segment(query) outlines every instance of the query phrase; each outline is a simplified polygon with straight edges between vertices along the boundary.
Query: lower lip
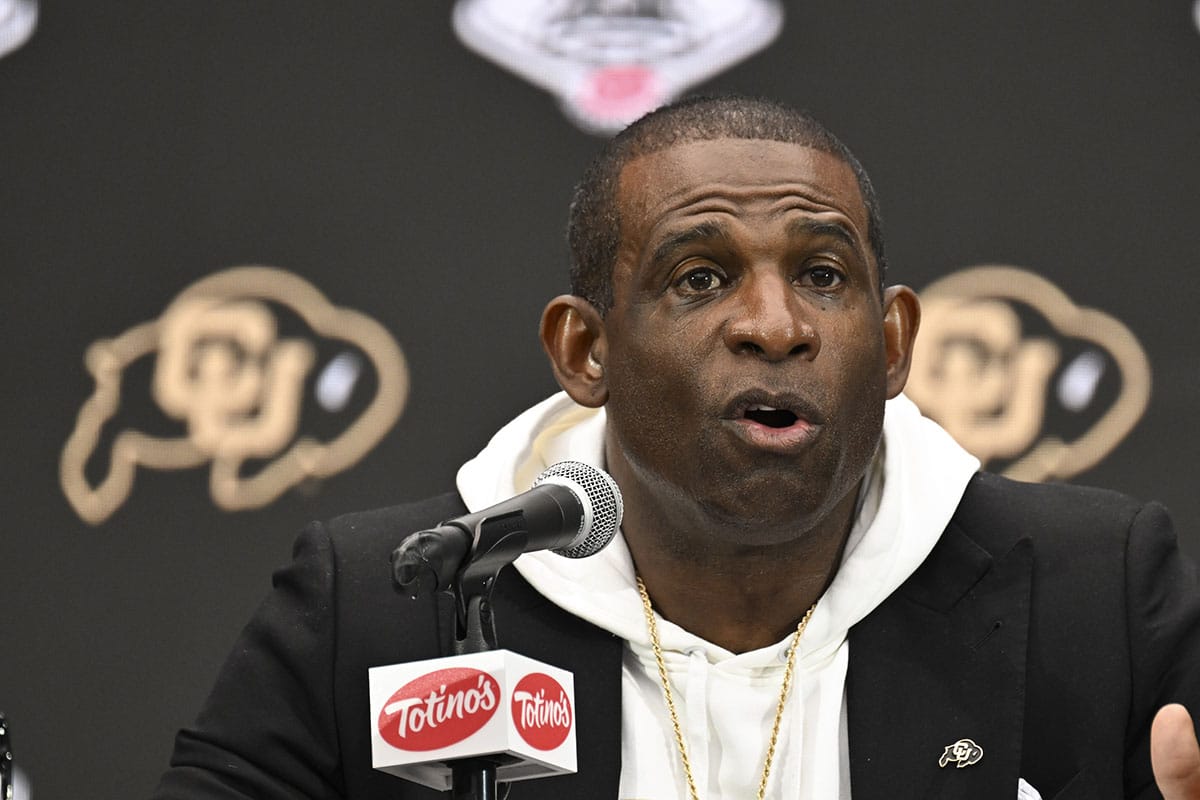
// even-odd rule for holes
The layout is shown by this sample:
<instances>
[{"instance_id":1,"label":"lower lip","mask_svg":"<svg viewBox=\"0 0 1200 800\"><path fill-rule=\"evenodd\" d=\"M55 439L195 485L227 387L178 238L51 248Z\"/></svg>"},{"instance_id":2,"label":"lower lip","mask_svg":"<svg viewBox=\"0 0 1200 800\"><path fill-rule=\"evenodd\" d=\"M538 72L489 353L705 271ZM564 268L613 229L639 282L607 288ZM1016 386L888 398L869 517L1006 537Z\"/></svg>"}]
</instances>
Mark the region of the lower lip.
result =
<instances>
[{"instance_id":1,"label":"lower lip","mask_svg":"<svg viewBox=\"0 0 1200 800\"><path fill-rule=\"evenodd\" d=\"M766 451L787 454L802 450L815 438L818 428L813 424L800 420L785 428L772 427L744 418L730 420L739 437L752 446Z\"/></svg>"}]
</instances>

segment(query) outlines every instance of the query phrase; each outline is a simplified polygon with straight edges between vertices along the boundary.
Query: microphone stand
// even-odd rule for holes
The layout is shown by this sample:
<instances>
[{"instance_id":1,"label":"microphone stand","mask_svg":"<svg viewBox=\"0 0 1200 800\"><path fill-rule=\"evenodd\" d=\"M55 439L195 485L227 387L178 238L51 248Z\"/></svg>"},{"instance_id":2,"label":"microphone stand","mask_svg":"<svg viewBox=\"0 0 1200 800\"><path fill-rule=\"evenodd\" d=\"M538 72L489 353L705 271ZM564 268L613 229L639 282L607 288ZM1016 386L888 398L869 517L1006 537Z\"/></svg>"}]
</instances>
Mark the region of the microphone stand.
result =
<instances>
[{"instance_id":1,"label":"microphone stand","mask_svg":"<svg viewBox=\"0 0 1200 800\"><path fill-rule=\"evenodd\" d=\"M393 575L396 584L416 596L420 593L422 576L428 574L434 578L434 588L451 592L455 599L456 625L453 655L462 655L496 650L498 646L491 596L499 573L525 551L529 539L523 513L516 511L481 520L472 532L461 526L476 546L484 544L483 549L462 560L462 567L448 580L448 566L455 561L445 553L443 541L417 533L405 539L392 555ZM452 771L451 797L455 800L497 800L497 761L484 757L447 762Z\"/></svg>"}]
</instances>

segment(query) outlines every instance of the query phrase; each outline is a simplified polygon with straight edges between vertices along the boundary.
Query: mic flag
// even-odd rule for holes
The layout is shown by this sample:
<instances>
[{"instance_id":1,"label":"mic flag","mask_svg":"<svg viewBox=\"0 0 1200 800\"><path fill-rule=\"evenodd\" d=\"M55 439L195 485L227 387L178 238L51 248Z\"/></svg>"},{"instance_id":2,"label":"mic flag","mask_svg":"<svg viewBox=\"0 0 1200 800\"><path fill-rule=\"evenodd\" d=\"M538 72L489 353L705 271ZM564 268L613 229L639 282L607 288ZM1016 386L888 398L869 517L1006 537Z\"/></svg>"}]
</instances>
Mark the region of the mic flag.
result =
<instances>
[{"instance_id":1,"label":"mic flag","mask_svg":"<svg viewBox=\"0 0 1200 800\"><path fill-rule=\"evenodd\" d=\"M447 761L480 758L496 762L496 780L506 782L575 772L577 768L573 674L507 650L490 651L373 668L369 669L369 682L373 768L443 792L452 788L453 772Z\"/></svg>"}]
</instances>

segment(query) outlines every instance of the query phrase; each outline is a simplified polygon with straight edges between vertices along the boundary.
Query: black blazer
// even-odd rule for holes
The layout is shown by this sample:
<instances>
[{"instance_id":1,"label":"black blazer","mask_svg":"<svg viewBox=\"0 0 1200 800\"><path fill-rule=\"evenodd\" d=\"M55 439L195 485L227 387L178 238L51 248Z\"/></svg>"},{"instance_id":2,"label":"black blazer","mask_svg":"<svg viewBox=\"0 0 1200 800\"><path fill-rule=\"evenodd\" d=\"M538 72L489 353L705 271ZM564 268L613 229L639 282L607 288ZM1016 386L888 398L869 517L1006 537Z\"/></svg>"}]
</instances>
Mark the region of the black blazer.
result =
<instances>
[{"instance_id":1,"label":"black blazer","mask_svg":"<svg viewBox=\"0 0 1200 800\"><path fill-rule=\"evenodd\" d=\"M981 473L972 480L956 514L928 559L886 602L851 630L847 694L852 791L855 799L944 798L1014 800L1022 776L1047 799L1157 798L1148 756L1149 722L1160 705L1179 700L1200 713L1200 592L1194 567L1180 556L1164 510L1109 492L1075 487L1021 484ZM392 588L388 555L408 533L465 512L456 494L413 504L353 515L310 525L296 542L293 562L273 576L274 588L241 636L194 726L179 733L171 763L154 798L328 798L432 800L442 795L371 769L367 667L440 656L450 633L443 599L412 600ZM501 645L575 673L579 772L572 775L511 784L510 800L616 799L619 775L621 640L563 611L533 590L513 569L500 578L494 598ZM984 749L978 764L938 766L945 747L968 737Z\"/></svg>"}]
</instances>

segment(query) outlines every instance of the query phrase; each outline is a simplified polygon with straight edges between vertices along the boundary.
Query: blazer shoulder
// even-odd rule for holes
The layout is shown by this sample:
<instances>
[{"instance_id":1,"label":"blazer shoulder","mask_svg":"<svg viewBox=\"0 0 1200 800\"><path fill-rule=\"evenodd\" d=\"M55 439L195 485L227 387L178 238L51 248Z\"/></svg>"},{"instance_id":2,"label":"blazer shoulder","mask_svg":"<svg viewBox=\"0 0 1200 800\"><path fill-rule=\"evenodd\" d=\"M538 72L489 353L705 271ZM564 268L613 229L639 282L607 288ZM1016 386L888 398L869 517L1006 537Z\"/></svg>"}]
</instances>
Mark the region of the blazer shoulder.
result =
<instances>
[{"instance_id":1,"label":"blazer shoulder","mask_svg":"<svg viewBox=\"0 0 1200 800\"><path fill-rule=\"evenodd\" d=\"M992 473L980 472L973 477L964 493L959 509L959 514L984 513L991 515L998 513L1019 518L1026 516L1060 516L1076 519L1110 520L1115 516L1130 518L1146 504L1142 501L1111 489L1063 483L1043 483L1023 482Z\"/></svg>"},{"instance_id":2,"label":"blazer shoulder","mask_svg":"<svg viewBox=\"0 0 1200 800\"><path fill-rule=\"evenodd\" d=\"M420 500L386 507L343 514L326 521L314 524L322 528L340 550L344 544L353 548L355 544L375 543L381 540L397 542L413 532L434 526L448 519L464 514L467 510L457 492L448 492Z\"/></svg>"},{"instance_id":3,"label":"blazer shoulder","mask_svg":"<svg viewBox=\"0 0 1200 800\"><path fill-rule=\"evenodd\" d=\"M1119 492L1094 487L1057 483L1027 483L988 473L979 473L969 482L949 527L959 529L993 553L1006 551L1020 539L1028 538L1074 546L1085 540L1093 545L1104 540L1123 548L1133 521L1146 507L1146 503Z\"/></svg>"}]
</instances>

